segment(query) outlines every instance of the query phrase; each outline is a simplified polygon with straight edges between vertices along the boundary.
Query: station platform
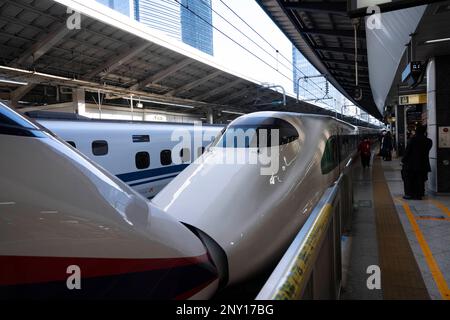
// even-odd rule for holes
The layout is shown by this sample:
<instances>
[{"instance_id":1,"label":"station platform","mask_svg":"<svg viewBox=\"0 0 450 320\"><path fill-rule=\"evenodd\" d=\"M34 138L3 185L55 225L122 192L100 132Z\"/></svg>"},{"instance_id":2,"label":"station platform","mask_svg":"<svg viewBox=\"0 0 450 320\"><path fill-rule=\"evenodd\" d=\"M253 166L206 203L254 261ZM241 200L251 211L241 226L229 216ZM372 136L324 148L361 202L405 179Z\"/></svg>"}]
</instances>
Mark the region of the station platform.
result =
<instances>
[{"instance_id":1,"label":"station platform","mask_svg":"<svg viewBox=\"0 0 450 320\"><path fill-rule=\"evenodd\" d=\"M395 158L391 161L383 161L379 156L374 156L370 168L363 169L360 165L356 166L353 176L355 209L353 214L351 231L343 240L343 288L341 292L341 300L363 299L390 299L450 300L450 196L434 196L428 192L422 200L404 200L400 160ZM382 287L369 289L368 280L373 272L373 266L379 266Z\"/></svg>"}]
</instances>

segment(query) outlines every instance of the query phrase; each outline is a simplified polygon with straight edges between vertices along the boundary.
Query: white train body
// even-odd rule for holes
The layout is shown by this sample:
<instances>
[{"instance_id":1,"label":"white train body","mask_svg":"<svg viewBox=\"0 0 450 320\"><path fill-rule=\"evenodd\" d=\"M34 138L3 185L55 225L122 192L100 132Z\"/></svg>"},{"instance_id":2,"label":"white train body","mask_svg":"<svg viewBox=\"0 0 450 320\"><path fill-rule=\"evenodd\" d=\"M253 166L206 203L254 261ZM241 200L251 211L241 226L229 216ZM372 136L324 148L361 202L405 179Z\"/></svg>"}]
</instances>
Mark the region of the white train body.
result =
<instances>
[{"instance_id":1,"label":"white train body","mask_svg":"<svg viewBox=\"0 0 450 320\"><path fill-rule=\"evenodd\" d=\"M186 227L157 208L119 179L109 173L76 150L51 135L0 103L0 298L156 298L160 299L177 298L207 298L218 288L217 272L202 241ZM117 169L125 168L117 164Z\"/></svg>"},{"instance_id":2,"label":"white train body","mask_svg":"<svg viewBox=\"0 0 450 320\"><path fill-rule=\"evenodd\" d=\"M154 196L169 182L201 154L220 132L223 126L197 125L150 122L100 121L90 120L92 121L76 120L72 121L60 120L38 119L39 123L76 148L88 157L115 175L145 197L150 198ZM184 161L176 161L179 154L172 154L169 160L169 155L178 143L178 133L190 134L190 141L187 152L183 155Z\"/></svg>"},{"instance_id":3,"label":"white train body","mask_svg":"<svg viewBox=\"0 0 450 320\"><path fill-rule=\"evenodd\" d=\"M151 202L176 219L202 231L216 241L226 253L229 283L236 283L254 274L280 257L301 227L326 188L330 186L338 177L342 168L354 154L358 140L358 132L356 127L330 117L278 112L257 112L240 117L232 122L225 133L233 128L252 127L279 127L283 142L279 149L279 171L271 175L261 175L262 164L250 164L222 163L225 157L248 156L267 152L264 147L222 147L223 138L217 141L209 150L169 183ZM287 136L282 135L283 129Z\"/></svg>"}]
</instances>

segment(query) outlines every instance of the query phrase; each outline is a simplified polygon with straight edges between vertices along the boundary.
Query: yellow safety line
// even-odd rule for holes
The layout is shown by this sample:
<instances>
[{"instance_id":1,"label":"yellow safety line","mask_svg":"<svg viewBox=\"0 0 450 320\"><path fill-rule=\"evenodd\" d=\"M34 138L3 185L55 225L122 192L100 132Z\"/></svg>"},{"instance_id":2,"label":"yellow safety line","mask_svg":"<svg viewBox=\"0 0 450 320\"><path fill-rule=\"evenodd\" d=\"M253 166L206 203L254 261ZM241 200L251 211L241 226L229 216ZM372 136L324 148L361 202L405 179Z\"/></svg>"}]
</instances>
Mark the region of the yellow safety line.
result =
<instances>
[{"instance_id":1,"label":"yellow safety line","mask_svg":"<svg viewBox=\"0 0 450 320\"><path fill-rule=\"evenodd\" d=\"M446 218L430 217L425 217L421 216L423 217L416 217L417 220L426 220L443 221L450 221L450 218Z\"/></svg>"},{"instance_id":2,"label":"yellow safety line","mask_svg":"<svg viewBox=\"0 0 450 320\"><path fill-rule=\"evenodd\" d=\"M450 291L447 284L445 279L436 261L435 260L426 240L425 239L410 208L408 204L404 201L397 198L397 200L402 203L403 208L407 215L409 221L415 234L424 255L429 268L436 284L443 300L450 300Z\"/></svg>"},{"instance_id":3,"label":"yellow safety line","mask_svg":"<svg viewBox=\"0 0 450 320\"><path fill-rule=\"evenodd\" d=\"M432 199L428 200L426 200L432 203L448 216L450 217L450 210L441 202L437 200Z\"/></svg>"}]
</instances>

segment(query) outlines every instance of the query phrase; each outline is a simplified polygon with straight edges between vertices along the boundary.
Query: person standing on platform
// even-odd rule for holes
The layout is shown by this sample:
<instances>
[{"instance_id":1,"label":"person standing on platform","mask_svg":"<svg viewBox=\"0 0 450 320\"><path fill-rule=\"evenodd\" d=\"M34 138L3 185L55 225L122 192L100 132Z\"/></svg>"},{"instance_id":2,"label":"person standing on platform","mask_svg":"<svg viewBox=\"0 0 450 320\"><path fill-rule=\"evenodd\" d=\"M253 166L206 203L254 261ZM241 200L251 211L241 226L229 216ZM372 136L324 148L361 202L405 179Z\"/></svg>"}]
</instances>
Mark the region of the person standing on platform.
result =
<instances>
[{"instance_id":1,"label":"person standing on platform","mask_svg":"<svg viewBox=\"0 0 450 320\"><path fill-rule=\"evenodd\" d=\"M371 150L371 144L368 137L365 137L360 143L358 147L358 151L360 154L362 167L365 168L370 166Z\"/></svg>"},{"instance_id":2,"label":"person standing on platform","mask_svg":"<svg viewBox=\"0 0 450 320\"><path fill-rule=\"evenodd\" d=\"M389 130L385 135L382 141L381 151L382 151L383 160L387 161L391 161L392 159L392 148L393 150L392 136Z\"/></svg>"},{"instance_id":3,"label":"person standing on platform","mask_svg":"<svg viewBox=\"0 0 450 320\"><path fill-rule=\"evenodd\" d=\"M404 199L408 199L421 200L425 193L425 183L428 179L428 174L431 170L429 159L429 152L432 147L432 140L426 137L426 128L420 125L416 129L416 133L408 142L402 161L403 166L402 171L402 178L404 182L404 190L405 194Z\"/></svg>"}]
</instances>

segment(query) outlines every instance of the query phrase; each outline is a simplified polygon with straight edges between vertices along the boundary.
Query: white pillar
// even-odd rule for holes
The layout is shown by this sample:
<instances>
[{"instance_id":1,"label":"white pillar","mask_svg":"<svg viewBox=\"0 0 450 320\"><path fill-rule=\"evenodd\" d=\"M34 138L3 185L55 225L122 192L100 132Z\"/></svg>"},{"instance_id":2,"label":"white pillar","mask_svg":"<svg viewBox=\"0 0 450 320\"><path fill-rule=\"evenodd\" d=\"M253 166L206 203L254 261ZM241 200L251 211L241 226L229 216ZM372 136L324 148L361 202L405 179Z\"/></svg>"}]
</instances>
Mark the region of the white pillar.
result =
<instances>
[{"instance_id":1,"label":"white pillar","mask_svg":"<svg viewBox=\"0 0 450 320\"><path fill-rule=\"evenodd\" d=\"M73 106L75 113L79 114L80 115L85 115L86 111L85 97L85 93L84 89L79 89L79 88L73 90L72 95Z\"/></svg>"},{"instance_id":2,"label":"white pillar","mask_svg":"<svg viewBox=\"0 0 450 320\"><path fill-rule=\"evenodd\" d=\"M130 103L131 111L131 119L133 122L134 118L134 107L133 96L131 95Z\"/></svg>"},{"instance_id":3,"label":"white pillar","mask_svg":"<svg viewBox=\"0 0 450 320\"><path fill-rule=\"evenodd\" d=\"M212 108L209 108L207 112L207 122L208 124L212 124L214 123L214 119L213 112Z\"/></svg>"},{"instance_id":4,"label":"white pillar","mask_svg":"<svg viewBox=\"0 0 450 320\"><path fill-rule=\"evenodd\" d=\"M435 58L431 58L428 64L426 72L427 72L427 129L428 137L433 141L433 145L430 151L430 163L432 172L429 174L428 187L430 191L434 192L438 192L437 181L437 139L436 135L437 131L436 124L436 63Z\"/></svg>"}]
</instances>

